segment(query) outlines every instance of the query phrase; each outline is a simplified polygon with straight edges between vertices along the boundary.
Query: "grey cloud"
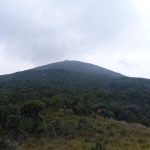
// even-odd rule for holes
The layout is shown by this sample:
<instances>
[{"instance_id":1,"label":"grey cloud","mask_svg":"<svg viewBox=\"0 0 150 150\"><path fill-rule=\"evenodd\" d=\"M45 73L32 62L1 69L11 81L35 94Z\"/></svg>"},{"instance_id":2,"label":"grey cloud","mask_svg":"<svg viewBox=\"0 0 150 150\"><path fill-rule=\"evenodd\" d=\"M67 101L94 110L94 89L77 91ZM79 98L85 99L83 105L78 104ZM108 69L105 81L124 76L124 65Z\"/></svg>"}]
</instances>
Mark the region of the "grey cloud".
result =
<instances>
[{"instance_id":1,"label":"grey cloud","mask_svg":"<svg viewBox=\"0 0 150 150\"><path fill-rule=\"evenodd\" d=\"M94 51L98 45L102 45L109 44L109 42L114 42L113 39L117 35L129 24L133 21L136 15L132 10L129 0L125 1L115 0L114 1L110 0L102 1L104 0L89 0L83 1L75 0L77 1L69 0L43 0L45 1L39 0L34 1L24 0L21 1L17 0L8 0L4 1L0 0L0 30L1 34L0 36L0 40L5 43L6 47L6 51L7 55L16 56L24 59L24 61L30 61L38 64L47 62L53 60L68 58L71 56L80 56L86 53Z\"/></svg>"},{"instance_id":2,"label":"grey cloud","mask_svg":"<svg viewBox=\"0 0 150 150\"><path fill-rule=\"evenodd\" d=\"M132 62L128 60L118 60L118 64L122 65L124 67L130 67L131 68L138 67L140 65L138 63Z\"/></svg>"}]
</instances>

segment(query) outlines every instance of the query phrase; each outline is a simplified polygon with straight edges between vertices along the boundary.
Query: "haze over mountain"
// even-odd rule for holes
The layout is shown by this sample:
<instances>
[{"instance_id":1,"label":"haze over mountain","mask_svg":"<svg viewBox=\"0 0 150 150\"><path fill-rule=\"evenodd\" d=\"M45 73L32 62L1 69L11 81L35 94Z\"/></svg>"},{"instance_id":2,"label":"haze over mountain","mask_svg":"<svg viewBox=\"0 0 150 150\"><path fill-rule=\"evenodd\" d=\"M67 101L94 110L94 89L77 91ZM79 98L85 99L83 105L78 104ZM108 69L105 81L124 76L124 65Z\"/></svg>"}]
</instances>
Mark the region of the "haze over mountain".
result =
<instances>
[{"instance_id":1,"label":"haze over mountain","mask_svg":"<svg viewBox=\"0 0 150 150\"><path fill-rule=\"evenodd\" d=\"M40 70L38 71L42 70L55 69L63 69L65 70L78 72L83 73L88 73L98 75L106 75L119 77L124 76L120 74L109 70L104 68L100 67L99 66L88 63L77 61L66 61L68 60L60 62L59 62L46 65L35 68L32 70Z\"/></svg>"}]
</instances>

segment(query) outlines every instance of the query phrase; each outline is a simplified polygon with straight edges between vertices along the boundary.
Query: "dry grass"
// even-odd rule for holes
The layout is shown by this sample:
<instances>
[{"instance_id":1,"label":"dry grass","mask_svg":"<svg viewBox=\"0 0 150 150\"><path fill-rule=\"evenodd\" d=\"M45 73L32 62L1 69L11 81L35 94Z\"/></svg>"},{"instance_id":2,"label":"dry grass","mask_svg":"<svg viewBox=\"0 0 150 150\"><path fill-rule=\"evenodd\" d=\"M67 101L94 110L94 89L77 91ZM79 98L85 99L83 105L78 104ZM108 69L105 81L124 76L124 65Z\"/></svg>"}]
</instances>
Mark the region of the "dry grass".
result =
<instances>
[{"instance_id":1,"label":"dry grass","mask_svg":"<svg viewBox=\"0 0 150 150\"><path fill-rule=\"evenodd\" d=\"M95 144L98 139L103 139L107 140L107 144L106 149L109 150L150 150L150 129L144 126L136 124L129 124L122 122L115 121L110 119L104 119L99 117L89 116L74 116L73 114L65 115L61 115L62 112L58 113L53 112L53 117L58 118L64 122L67 123L67 121L70 122L70 120L74 123L79 122L77 121L82 120L85 124L85 129L84 127L82 131L77 131L72 135L68 135L63 137L59 136L58 138L53 139L42 136L37 138L38 137L33 137L29 139L21 146L21 150L91 150L91 147ZM52 118L52 112L51 114L48 118L50 122Z\"/></svg>"}]
</instances>

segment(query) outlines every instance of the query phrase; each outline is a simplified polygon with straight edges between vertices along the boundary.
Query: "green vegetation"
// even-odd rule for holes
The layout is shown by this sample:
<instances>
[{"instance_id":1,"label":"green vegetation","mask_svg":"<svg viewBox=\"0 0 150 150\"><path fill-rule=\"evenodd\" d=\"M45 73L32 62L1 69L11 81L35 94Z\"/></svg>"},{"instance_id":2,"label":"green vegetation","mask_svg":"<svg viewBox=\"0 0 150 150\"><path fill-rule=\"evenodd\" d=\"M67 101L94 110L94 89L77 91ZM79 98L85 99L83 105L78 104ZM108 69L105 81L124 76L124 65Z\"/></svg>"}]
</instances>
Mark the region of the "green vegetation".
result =
<instances>
[{"instance_id":1,"label":"green vegetation","mask_svg":"<svg viewBox=\"0 0 150 150\"><path fill-rule=\"evenodd\" d=\"M47 107L44 112L40 110L38 115L42 115L42 120L37 124L37 120L35 119L28 120L29 118L25 116L21 116L21 111L16 113L20 116L22 120L24 120L20 127L20 122L17 121L17 129L15 125L15 130L8 126L7 129L1 128L1 133L3 133L0 138L6 139L2 141L14 146L14 150L20 149L24 150L28 149L29 150L62 150L70 149L71 150L113 150L123 150L121 149L130 150L150 150L150 129L143 126L139 124L128 124L124 122L118 122L114 120L101 117L97 114L87 115L75 115L72 110L68 109L64 110L65 109L55 109ZM35 110L35 104L34 107ZM36 106L39 107L39 105Z\"/></svg>"},{"instance_id":2,"label":"green vegetation","mask_svg":"<svg viewBox=\"0 0 150 150\"><path fill-rule=\"evenodd\" d=\"M150 125L150 80L124 77L100 76L95 75L69 71L52 69L53 70L35 71L27 71L5 76L0 77L0 105L5 106L9 104L16 105L22 105L22 104L32 100L37 99L47 102L49 106L57 108L62 108L65 106L66 108L73 109L78 113L84 113L88 114L101 108L107 110L107 114L108 114L115 119L135 123L135 122L144 124L148 126Z\"/></svg>"},{"instance_id":3,"label":"green vegetation","mask_svg":"<svg viewBox=\"0 0 150 150\"><path fill-rule=\"evenodd\" d=\"M73 65L69 71L62 68L41 69L35 69L4 76L0 76L0 149L9 150L15 150L19 149L24 150L47 150L51 149L58 150L136 150L149 150L150 148L150 97L150 80L134 78L129 78L102 68L98 72L92 73L96 68L88 70L91 65L86 66L85 74L83 73L84 65L80 68L82 71L77 71L78 67Z\"/></svg>"}]
</instances>

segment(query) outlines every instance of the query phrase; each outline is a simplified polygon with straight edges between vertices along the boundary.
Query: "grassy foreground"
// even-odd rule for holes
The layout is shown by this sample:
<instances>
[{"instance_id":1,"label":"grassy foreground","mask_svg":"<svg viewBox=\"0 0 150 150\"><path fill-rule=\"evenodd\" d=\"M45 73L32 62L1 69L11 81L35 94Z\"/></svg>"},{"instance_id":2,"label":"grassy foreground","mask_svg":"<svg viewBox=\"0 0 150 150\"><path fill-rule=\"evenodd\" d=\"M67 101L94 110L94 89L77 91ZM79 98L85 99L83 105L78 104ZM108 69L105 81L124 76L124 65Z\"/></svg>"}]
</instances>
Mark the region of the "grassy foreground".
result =
<instances>
[{"instance_id":1,"label":"grassy foreground","mask_svg":"<svg viewBox=\"0 0 150 150\"><path fill-rule=\"evenodd\" d=\"M138 124L128 124L124 122L120 122L109 119L105 119L95 115L85 116L79 116L75 115L69 111L65 112L63 110L57 111L49 111L46 117L46 122L51 124L55 133L55 137L47 133L38 135L33 135L28 138L20 147L21 150L150 150L150 129Z\"/></svg>"}]
</instances>

